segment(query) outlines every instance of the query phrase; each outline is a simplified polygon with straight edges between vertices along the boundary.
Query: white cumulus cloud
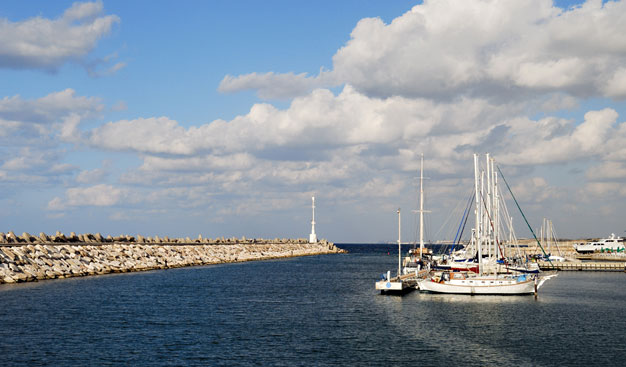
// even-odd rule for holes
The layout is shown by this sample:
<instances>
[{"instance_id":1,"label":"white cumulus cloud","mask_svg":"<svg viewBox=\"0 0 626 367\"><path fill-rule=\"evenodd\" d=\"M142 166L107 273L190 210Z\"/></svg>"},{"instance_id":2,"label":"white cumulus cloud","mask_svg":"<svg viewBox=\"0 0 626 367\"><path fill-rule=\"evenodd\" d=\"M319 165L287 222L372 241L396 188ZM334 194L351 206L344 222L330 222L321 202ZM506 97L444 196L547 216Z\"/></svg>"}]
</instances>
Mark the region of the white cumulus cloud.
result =
<instances>
[{"instance_id":1,"label":"white cumulus cloud","mask_svg":"<svg viewBox=\"0 0 626 367\"><path fill-rule=\"evenodd\" d=\"M124 189L113 187L115 186L104 184L94 185L96 186L68 188L65 193L65 198L54 197L48 204L48 210L64 210L70 207L93 206L101 206L105 207L112 206L119 203L126 196L126 192Z\"/></svg>"},{"instance_id":2,"label":"white cumulus cloud","mask_svg":"<svg viewBox=\"0 0 626 367\"><path fill-rule=\"evenodd\" d=\"M620 1L603 3L599 0L589 0L583 5L564 10L555 6L551 0L495 1L491 0L427 0L386 25L380 18L363 18L352 31L351 38L333 57L333 69L314 76L299 74L252 73L239 76L225 76L219 90L231 92L248 89L257 90L262 98L297 96L312 88L348 84L370 96L401 96L446 99L459 94L492 98L507 96L523 97L535 93L561 92L577 96L600 96L624 98L623 79L623 66L626 61L626 40L621 35L626 33L626 4Z\"/></svg>"},{"instance_id":3,"label":"white cumulus cloud","mask_svg":"<svg viewBox=\"0 0 626 367\"><path fill-rule=\"evenodd\" d=\"M67 61L80 59L90 52L95 46L99 39L109 34L114 24L120 21L119 17L112 15L101 16L103 9L102 1L85 3L74 3L59 19L48 19L40 17L31 18L18 22L12 22L5 18L0 20L0 67L19 69L41 69L51 71L55 71Z\"/></svg>"}]
</instances>

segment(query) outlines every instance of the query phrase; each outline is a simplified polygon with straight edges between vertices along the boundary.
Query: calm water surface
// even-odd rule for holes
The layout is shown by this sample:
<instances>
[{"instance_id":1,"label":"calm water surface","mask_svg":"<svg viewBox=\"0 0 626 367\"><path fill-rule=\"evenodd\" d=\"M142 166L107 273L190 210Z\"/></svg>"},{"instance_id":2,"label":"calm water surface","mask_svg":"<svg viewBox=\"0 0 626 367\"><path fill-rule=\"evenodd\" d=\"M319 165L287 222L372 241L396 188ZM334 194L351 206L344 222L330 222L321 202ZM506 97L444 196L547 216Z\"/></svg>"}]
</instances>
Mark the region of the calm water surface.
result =
<instances>
[{"instance_id":1,"label":"calm water surface","mask_svg":"<svg viewBox=\"0 0 626 367\"><path fill-rule=\"evenodd\" d=\"M45 281L30 284L0 285L0 360L3 366L165 366L195 365L200 366L233 365L256 366L486 366L495 365L552 366L623 365L626 355L626 273L565 273L544 283L537 301L531 296L516 297L434 295L414 292L402 297L380 295L374 289L374 283L384 271L397 269L397 248L393 245L340 245L351 253L279 260Z\"/></svg>"}]
</instances>

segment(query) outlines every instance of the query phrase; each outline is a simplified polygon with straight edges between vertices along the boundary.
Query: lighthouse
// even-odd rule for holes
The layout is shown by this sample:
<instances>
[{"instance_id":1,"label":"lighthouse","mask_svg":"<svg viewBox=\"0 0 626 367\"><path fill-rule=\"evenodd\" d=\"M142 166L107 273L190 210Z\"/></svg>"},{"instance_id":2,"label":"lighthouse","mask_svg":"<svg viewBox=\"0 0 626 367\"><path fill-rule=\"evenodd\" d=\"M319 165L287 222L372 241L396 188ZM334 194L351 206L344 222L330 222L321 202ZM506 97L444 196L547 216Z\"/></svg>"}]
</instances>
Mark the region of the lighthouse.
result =
<instances>
[{"instance_id":1,"label":"lighthouse","mask_svg":"<svg viewBox=\"0 0 626 367\"><path fill-rule=\"evenodd\" d=\"M312 197L312 219L311 223L312 227L311 232L309 239L309 243L317 243L317 237L315 231L315 197Z\"/></svg>"}]
</instances>

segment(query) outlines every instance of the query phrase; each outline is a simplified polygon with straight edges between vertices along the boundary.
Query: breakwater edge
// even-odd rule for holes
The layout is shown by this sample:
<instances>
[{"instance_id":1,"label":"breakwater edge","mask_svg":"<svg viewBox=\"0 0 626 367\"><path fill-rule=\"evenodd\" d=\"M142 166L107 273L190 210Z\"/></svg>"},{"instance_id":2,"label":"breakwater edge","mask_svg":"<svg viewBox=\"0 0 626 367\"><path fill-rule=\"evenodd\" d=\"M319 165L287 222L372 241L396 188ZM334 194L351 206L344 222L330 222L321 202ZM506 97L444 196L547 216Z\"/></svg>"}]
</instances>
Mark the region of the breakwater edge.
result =
<instances>
[{"instance_id":1,"label":"breakwater edge","mask_svg":"<svg viewBox=\"0 0 626 367\"><path fill-rule=\"evenodd\" d=\"M72 232L68 237L59 231L51 237L41 232L39 236L33 236L27 233L17 236L12 232L0 233L0 284L36 281L40 280L125 272L131 272L194 266L327 254L345 253L346 252L325 239L312 244L306 239L275 239L217 238L180 238L131 236L105 237L99 234L76 234Z\"/></svg>"}]
</instances>

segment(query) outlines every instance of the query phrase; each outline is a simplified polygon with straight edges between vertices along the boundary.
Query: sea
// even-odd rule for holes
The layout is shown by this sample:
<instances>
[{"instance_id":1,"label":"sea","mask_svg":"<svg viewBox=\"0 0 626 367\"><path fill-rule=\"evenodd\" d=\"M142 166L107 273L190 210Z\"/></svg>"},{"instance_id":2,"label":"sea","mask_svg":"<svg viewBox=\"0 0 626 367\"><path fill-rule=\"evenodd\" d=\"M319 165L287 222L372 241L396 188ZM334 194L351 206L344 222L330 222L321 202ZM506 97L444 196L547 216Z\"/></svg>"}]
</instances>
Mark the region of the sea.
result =
<instances>
[{"instance_id":1,"label":"sea","mask_svg":"<svg viewBox=\"0 0 626 367\"><path fill-rule=\"evenodd\" d=\"M537 296L486 296L442 295L413 292L400 296L382 295L375 290L375 283L386 270L397 271L397 245L337 244L350 253L97 276L0 285L0 365L5 366L622 366L626 360L626 273L564 272L544 283Z\"/></svg>"}]
</instances>

